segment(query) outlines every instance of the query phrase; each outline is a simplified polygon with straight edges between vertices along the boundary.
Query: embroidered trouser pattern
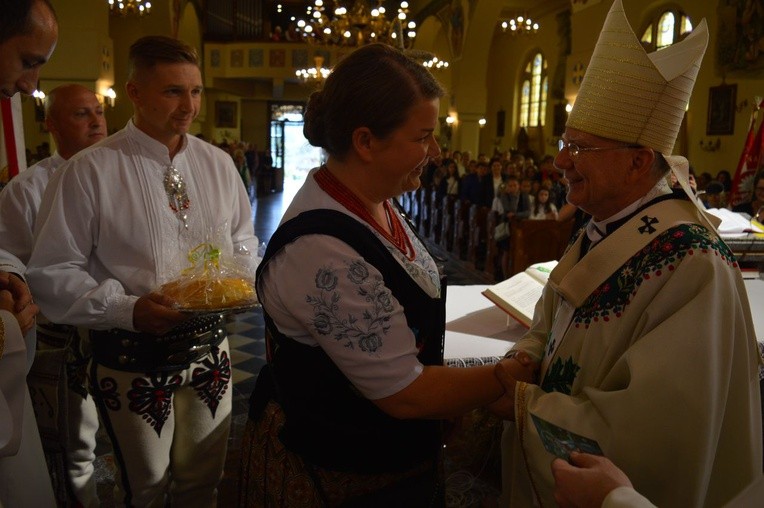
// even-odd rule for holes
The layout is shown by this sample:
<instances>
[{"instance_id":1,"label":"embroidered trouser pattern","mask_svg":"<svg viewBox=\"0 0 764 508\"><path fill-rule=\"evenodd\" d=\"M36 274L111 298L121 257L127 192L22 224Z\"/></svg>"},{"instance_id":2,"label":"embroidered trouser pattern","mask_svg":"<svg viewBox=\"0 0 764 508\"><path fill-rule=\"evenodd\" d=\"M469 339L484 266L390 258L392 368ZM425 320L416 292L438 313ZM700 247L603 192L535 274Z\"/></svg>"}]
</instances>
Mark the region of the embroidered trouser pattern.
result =
<instances>
[{"instance_id":1,"label":"embroidered trouser pattern","mask_svg":"<svg viewBox=\"0 0 764 508\"><path fill-rule=\"evenodd\" d=\"M97 442L96 436L99 427L98 414L94 401L87 390L87 365L90 359L89 343L81 337L87 337L87 331L55 325L45 322L38 327L37 334L38 338L37 351L38 355L50 352L63 351L65 375L57 379L56 392L63 391L65 399L57 405L56 412L65 414L65 422L37 421L42 427L41 432L50 434L46 426L52 423L62 424L66 428L57 429L54 433L61 441L57 444L64 449L67 478L72 495L83 508L96 508L100 506L94 472L95 451ZM52 374L60 372L58 364Z\"/></svg>"},{"instance_id":2,"label":"embroidered trouser pattern","mask_svg":"<svg viewBox=\"0 0 764 508\"><path fill-rule=\"evenodd\" d=\"M94 399L87 391L87 365L90 360L89 346L81 338L88 335L83 331L75 334L70 349L70 354L66 365L68 386L67 391L67 466L73 494L83 508L95 508L100 506L94 472L96 437L99 426L98 414Z\"/></svg>"},{"instance_id":3,"label":"embroidered trouser pattern","mask_svg":"<svg viewBox=\"0 0 764 508\"><path fill-rule=\"evenodd\" d=\"M217 487L223 473L231 418L231 368L228 343L226 339L207 355L184 370L141 374L114 370L95 363L91 364L91 383L103 424L112 442L117 467L117 500L127 506L164 507L169 498L172 506L195 507L210 507L216 505Z\"/></svg>"}]
</instances>

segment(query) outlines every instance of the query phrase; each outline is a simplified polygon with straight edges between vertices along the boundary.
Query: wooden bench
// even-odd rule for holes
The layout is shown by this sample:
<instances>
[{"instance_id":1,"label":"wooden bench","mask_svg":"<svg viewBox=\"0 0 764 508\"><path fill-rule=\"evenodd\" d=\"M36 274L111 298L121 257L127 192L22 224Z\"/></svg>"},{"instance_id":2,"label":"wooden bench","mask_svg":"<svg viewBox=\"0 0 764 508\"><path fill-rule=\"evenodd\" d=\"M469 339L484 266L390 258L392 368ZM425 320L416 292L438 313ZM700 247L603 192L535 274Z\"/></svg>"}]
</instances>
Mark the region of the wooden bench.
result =
<instances>
[{"instance_id":1,"label":"wooden bench","mask_svg":"<svg viewBox=\"0 0 764 508\"><path fill-rule=\"evenodd\" d=\"M534 263L560 259L571 237L573 225L573 219L562 222L552 220L528 220L512 221L510 225L509 254L508 270L505 274L505 278L525 270L529 266Z\"/></svg>"}]
</instances>

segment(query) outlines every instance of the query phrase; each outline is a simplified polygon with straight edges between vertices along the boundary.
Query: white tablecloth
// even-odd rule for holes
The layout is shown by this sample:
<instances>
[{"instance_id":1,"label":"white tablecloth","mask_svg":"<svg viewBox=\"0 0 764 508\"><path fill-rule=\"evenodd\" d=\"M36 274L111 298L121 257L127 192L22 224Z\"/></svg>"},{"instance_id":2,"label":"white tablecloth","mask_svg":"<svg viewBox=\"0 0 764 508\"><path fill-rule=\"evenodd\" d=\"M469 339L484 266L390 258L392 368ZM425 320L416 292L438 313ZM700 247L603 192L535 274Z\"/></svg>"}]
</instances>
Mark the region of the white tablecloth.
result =
<instances>
[{"instance_id":1,"label":"white tablecloth","mask_svg":"<svg viewBox=\"0 0 764 508\"><path fill-rule=\"evenodd\" d=\"M745 284L747 292L757 338L758 342L764 342L764 280L760 279L746 279Z\"/></svg>"},{"instance_id":2,"label":"white tablecloth","mask_svg":"<svg viewBox=\"0 0 764 508\"><path fill-rule=\"evenodd\" d=\"M488 285L470 285L466 286L447 286L446 313L445 358L458 358L503 356L525 332L526 328L511 318L503 311L497 307L481 293Z\"/></svg>"},{"instance_id":3,"label":"white tablecloth","mask_svg":"<svg viewBox=\"0 0 764 508\"><path fill-rule=\"evenodd\" d=\"M526 328L506 314L480 293L488 286L484 285L469 285L465 286L447 286L445 350L444 358L458 358L503 356L525 332ZM757 339L764 343L764 279L747 279L745 283L752 312Z\"/></svg>"}]
</instances>

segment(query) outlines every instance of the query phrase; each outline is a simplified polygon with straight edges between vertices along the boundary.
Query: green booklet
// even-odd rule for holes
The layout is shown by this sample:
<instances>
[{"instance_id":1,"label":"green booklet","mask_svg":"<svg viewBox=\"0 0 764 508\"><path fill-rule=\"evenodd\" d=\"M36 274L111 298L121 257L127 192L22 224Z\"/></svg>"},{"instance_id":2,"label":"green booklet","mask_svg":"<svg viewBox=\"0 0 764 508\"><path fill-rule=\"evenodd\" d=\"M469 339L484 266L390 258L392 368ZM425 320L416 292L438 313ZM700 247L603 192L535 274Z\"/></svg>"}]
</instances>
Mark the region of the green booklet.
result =
<instances>
[{"instance_id":1,"label":"green booklet","mask_svg":"<svg viewBox=\"0 0 764 508\"><path fill-rule=\"evenodd\" d=\"M574 433L566 429L560 427L533 414L531 414L532 419L543 444L545 449L552 454L569 462L571 452L575 451L597 455L604 455L598 443L594 440Z\"/></svg>"}]
</instances>

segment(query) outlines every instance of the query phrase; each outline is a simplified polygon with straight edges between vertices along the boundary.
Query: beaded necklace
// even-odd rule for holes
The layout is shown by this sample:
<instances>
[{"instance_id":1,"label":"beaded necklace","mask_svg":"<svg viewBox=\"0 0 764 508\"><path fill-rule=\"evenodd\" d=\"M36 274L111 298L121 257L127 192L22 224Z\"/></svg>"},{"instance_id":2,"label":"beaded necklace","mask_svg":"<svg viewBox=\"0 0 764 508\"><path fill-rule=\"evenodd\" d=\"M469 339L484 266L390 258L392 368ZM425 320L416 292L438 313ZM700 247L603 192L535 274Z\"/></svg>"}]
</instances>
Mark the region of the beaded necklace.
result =
<instances>
[{"instance_id":1,"label":"beaded necklace","mask_svg":"<svg viewBox=\"0 0 764 508\"><path fill-rule=\"evenodd\" d=\"M388 233L373 217L358 197L332 174L326 166L322 166L313 176L319 187L342 205L349 211L355 214L372 227L399 250L410 262L416 258L416 252L410 239L393 209L387 201L383 202L384 209L392 230L392 234Z\"/></svg>"}]
</instances>

